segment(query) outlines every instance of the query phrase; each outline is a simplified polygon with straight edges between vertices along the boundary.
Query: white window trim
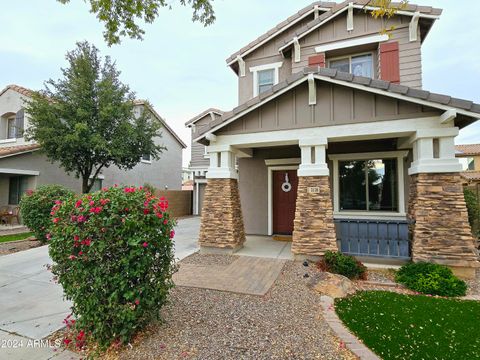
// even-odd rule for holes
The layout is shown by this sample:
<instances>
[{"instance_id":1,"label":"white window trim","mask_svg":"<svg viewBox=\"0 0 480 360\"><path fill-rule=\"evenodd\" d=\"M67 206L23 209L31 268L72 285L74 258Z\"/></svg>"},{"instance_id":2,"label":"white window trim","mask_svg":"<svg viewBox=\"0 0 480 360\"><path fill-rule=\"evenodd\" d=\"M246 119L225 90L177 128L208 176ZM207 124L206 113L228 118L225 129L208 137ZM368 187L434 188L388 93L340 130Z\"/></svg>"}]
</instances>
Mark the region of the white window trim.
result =
<instances>
[{"instance_id":1,"label":"white window trim","mask_svg":"<svg viewBox=\"0 0 480 360\"><path fill-rule=\"evenodd\" d=\"M371 55L372 59L372 70L371 68L372 79L376 78L375 77L375 73L374 58L375 55L373 51L368 52L356 53L354 54L341 56L330 58L328 60L328 66L330 69L330 62L348 58L349 60L349 73L352 74L352 58L367 55Z\"/></svg>"},{"instance_id":2,"label":"white window trim","mask_svg":"<svg viewBox=\"0 0 480 360\"><path fill-rule=\"evenodd\" d=\"M403 159L408 156L408 150L404 150L400 151L375 152L365 153L335 154L329 155L329 159L333 161L333 179L334 197L333 201L335 218L355 218L376 217L396 219L406 217L405 200L404 166ZM393 158L397 159L397 171L398 193L398 212L386 211L344 210L340 210L339 173L338 161L353 160L389 159L387 158Z\"/></svg>"},{"instance_id":3,"label":"white window trim","mask_svg":"<svg viewBox=\"0 0 480 360\"><path fill-rule=\"evenodd\" d=\"M18 141L17 140L16 138L11 138L9 139L4 139L0 140L0 144L10 143L14 143Z\"/></svg>"},{"instance_id":4,"label":"white window trim","mask_svg":"<svg viewBox=\"0 0 480 360\"><path fill-rule=\"evenodd\" d=\"M152 164L152 161L150 160L144 160L142 157L141 162L141 163L146 164Z\"/></svg>"},{"instance_id":5,"label":"white window trim","mask_svg":"<svg viewBox=\"0 0 480 360\"><path fill-rule=\"evenodd\" d=\"M298 170L299 165L290 165L286 166L268 166L268 194L267 198L268 204L268 234L269 236L273 235L273 171L282 170Z\"/></svg>"},{"instance_id":6,"label":"white window trim","mask_svg":"<svg viewBox=\"0 0 480 360\"><path fill-rule=\"evenodd\" d=\"M259 95L258 90L258 73L259 71L270 70L274 70L274 85L278 84L279 80L279 70L281 66L282 68L283 62L277 62L275 63L266 64L252 67L249 68L249 71L253 73L253 97L255 97Z\"/></svg>"},{"instance_id":7,"label":"white window trim","mask_svg":"<svg viewBox=\"0 0 480 360\"><path fill-rule=\"evenodd\" d=\"M341 49L363 45L382 42L388 41L391 38L386 34L381 34L377 35L356 38L343 41L339 41L319 46L315 47L315 53L323 53L329 51Z\"/></svg>"}]
</instances>

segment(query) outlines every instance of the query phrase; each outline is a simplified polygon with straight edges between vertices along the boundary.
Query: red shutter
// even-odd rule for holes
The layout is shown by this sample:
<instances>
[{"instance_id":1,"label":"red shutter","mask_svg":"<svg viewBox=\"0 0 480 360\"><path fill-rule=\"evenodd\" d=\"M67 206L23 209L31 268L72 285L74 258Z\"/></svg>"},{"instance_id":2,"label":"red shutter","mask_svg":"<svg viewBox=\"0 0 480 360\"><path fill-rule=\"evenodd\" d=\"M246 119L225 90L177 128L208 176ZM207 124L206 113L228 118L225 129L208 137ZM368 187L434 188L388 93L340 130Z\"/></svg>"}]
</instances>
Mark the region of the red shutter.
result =
<instances>
[{"instance_id":1,"label":"red shutter","mask_svg":"<svg viewBox=\"0 0 480 360\"><path fill-rule=\"evenodd\" d=\"M324 54L320 54L318 55L312 56L308 58L308 65L311 66L316 66L325 67L325 56Z\"/></svg>"},{"instance_id":2,"label":"red shutter","mask_svg":"<svg viewBox=\"0 0 480 360\"><path fill-rule=\"evenodd\" d=\"M380 71L381 79L395 83L400 83L399 54L399 46L398 42L389 42L380 44L379 48L380 54Z\"/></svg>"}]
</instances>

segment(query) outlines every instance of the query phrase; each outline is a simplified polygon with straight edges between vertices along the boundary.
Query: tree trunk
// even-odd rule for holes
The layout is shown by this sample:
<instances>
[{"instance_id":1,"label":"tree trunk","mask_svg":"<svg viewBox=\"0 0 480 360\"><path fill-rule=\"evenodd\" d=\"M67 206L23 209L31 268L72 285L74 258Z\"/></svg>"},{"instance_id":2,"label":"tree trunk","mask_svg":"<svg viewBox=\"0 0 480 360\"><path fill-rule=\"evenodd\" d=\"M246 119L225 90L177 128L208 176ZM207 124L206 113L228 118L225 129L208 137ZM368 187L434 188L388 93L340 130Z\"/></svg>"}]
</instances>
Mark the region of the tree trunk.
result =
<instances>
[{"instance_id":1,"label":"tree trunk","mask_svg":"<svg viewBox=\"0 0 480 360\"><path fill-rule=\"evenodd\" d=\"M91 187L88 182L89 178L87 177L82 177L82 193L87 193L89 192Z\"/></svg>"}]
</instances>

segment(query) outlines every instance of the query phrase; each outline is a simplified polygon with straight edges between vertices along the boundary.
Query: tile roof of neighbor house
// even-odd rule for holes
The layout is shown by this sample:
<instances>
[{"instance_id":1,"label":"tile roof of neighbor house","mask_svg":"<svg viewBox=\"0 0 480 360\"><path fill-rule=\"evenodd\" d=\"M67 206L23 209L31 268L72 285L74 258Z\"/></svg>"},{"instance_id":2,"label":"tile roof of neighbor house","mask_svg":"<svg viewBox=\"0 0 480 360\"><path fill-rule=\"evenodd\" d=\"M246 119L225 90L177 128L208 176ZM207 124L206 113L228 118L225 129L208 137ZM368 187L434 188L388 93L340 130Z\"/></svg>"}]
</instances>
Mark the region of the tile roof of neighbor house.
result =
<instances>
[{"instance_id":1,"label":"tile roof of neighbor house","mask_svg":"<svg viewBox=\"0 0 480 360\"><path fill-rule=\"evenodd\" d=\"M418 101L425 101L433 106L440 105L443 109L445 106L457 109L461 113L469 112L465 115L476 119L480 119L480 104L474 103L472 101L460 99L445 95L435 93L385 81L361 76L355 76L350 73L340 72L335 69L316 67L307 67L301 72L295 73L282 82L277 84L267 91L234 108L233 110L226 112L219 118L211 122L194 134L196 140L206 133L224 126L231 119L240 115L243 115L259 105L270 100L280 93L282 93L289 87L295 86L306 80L311 73L321 79L349 87L355 87L369 91L379 91L386 96L404 96L405 100Z\"/></svg>"},{"instance_id":2,"label":"tile roof of neighbor house","mask_svg":"<svg viewBox=\"0 0 480 360\"><path fill-rule=\"evenodd\" d=\"M215 113L221 116L224 112L223 111L216 108L210 108L202 112L193 118L189 120L185 123L185 126L187 126L194 123L210 113Z\"/></svg>"},{"instance_id":3,"label":"tile roof of neighbor house","mask_svg":"<svg viewBox=\"0 0 480 360\"><path fill-rule=\"evenodd\" d=\"M480 171L464 171L460 173L460 174L463 178L469 181L479 181L480 179Z\"/></svg>"},{"instance_id":4,"label":"tile roof of neighbor house","mask_svg":"<svg viewBox=\"0 0 480 360\"><path fill-rule=\"evenodd\" d=\"M31 97L34 91L30 89L18 85L12 84L8 85L4 88L4 89L0 91L0 96L8 90L12 90L17 92L25 96Z\"/></svg>"},{"instance_id":5,"label":"tile roof of neighbor house","mask_svg":"<svg viewBox=\"0 0 480 360\"><path fill-rule=\"evenodd\" d=\"M465 145L457 145L455 146L456 150L456 155L459 156L463 156L480 155L480 144L467 144Z\"/></svg>"},{"instance_id":6,"label":"tile roof of neighbor house","mask_svg":"<svg viewBox=\"0 0 480 360\"><path fill-rule=\"evenodd\" d=\"M188 147L187 146L182 140L175 132L167 123L146 100L140 99L136 99L134 102L135 105L140 105L147 106L150 111L152 112L155 117L159 119L162 124L175 138L181 145L184 148Z\"/></svg>"},{"instance_id":7,"label":"tile roof of neighbor house","mask_svg":"<svg viewBox=\"0 0 480 360\"><path fill-rule=\"evenodd\" d=\"M20 145L4 147L0 147L0 158L2 158L20 154L34 151L39 150L40 146L41 145L35 144L29 144L25 145Z\"/></svg>"},{"instance_id":8,"label":"tile roof of neighbor house","mask_svg":"<svg viewBox=\"0 0 480 360\"><path fill-rule=\"evenodd\" d=\"M280 33L289 27L291 23L302 17L305 14L313 9L316 4L321 8L330 9L313 20L297 31L295 31L295 36L299 37L309 30L313 27L321 23L332 16L347 7L351 1L355 5L366 6L371 0L348 0L340 3L330 2L315 2L302 9L267 32L251 42L247 45L230 56L226 61L228 64L235 60L238 55L241 55L250 50L260 45L266 39L275 34ZM413 4L408 4L405 9L401 10L413 13L418 12L427 15L440 16L442 12L442 9L430 7L431 6L421 6ZM292 39L285 40L285 45L294 40ZM398 2L392 2L392 6L399 6Z\"/></svg>"}]
</instances>

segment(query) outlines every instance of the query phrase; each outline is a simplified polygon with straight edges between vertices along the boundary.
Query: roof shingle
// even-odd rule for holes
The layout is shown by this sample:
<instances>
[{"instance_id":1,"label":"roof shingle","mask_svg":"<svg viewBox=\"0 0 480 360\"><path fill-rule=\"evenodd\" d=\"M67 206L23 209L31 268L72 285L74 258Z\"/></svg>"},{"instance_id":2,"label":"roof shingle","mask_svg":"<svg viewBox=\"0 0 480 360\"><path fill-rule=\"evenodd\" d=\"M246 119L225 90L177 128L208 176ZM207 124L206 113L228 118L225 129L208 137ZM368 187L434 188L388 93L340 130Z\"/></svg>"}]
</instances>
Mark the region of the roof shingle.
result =
<instances>
[{"instance_id":1,"label":"roof shingle","mask_svg":"<svg viewBox=\"0 0 480 360\"><path fill-rule=\"evenodd\" d=\"M0 147L0 158L11 156L19 154L38 150L41 146L37 144L29 144L27 145L19 145L4 147Z\"/></svg>"},{"instance_id":2,"label":"roof shingle","mask_svg":"<svg viewBox=\"0 0 480 360\"><path fill-rule=\"evenodd\" d=\"M456 150L456 156L461 156L480 155L480 144L467 144L463 145L457 145L455 146Z\"/></svg>"}]
</instances>

